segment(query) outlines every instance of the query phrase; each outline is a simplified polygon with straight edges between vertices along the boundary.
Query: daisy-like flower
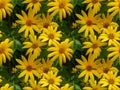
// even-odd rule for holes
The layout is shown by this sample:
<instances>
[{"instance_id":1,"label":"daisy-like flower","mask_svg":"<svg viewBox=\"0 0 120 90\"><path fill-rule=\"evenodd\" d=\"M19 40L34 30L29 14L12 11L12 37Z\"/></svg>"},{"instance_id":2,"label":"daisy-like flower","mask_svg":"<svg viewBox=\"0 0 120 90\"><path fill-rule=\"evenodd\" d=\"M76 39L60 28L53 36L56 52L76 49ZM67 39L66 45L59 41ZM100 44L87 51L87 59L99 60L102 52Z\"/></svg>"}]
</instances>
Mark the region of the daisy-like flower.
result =
<instances>
[{"instance_id":1,"label":"daisy-like flower","mask_svg":"<svg viewBox=\"0 0 120 90\"><path fill-rule=\"evenodd\" d=\"M108 15L102 14L102 18L99 24L99 28L102 30L103 30L104 33L104 29L108 29L108 27L118 27L119 25L115 22L112 21L113 17L111 15L107 14Z\"/></svg>"},{"instance_id":2,"label":"daisy-like flower","mask_svg":"<svg viewBox=\"0 0 120 90\"><path fill-rule=\"evenodd\" d=\"M9 85L10 84L6 84L0 88L0 90L14 90L14 87Z\"/></svg>"},{"instance_id":3,"label":"daisy-like flower","mask_svg":"<svg viewBox=\"0 0 120 90\"><path fill-rule=\"evenodd\" d=\"M93 12L98 13L96 12L100 11L101 6L101 2L105 0L85 0L81 3L85 4L83 3L87 3L88 4L86 8L86 10L91 9L93 9Z\"/></svg>"},{"instance_id":4,"label":"daisy-like flower","mask_svg":"<svg viewBox=\"0 0 120 90\"><path fill-rule=\"evenodd\" d=\"M88 49L86 53L86 55L91 54L95 57L93 58L98 58L96 57L100 56L101 51L101 47L106 45L106 43L102 42L101 42L99 38L97 39L98 38L94 35L95 36L91 35L89 36L90 40L91 41L87 41L83 42L83 46L84 44L83 48L87 48Z\"/></svg>"},{"instance_id":5,"label":"daisy-like flower","mask_svg":"<svg viewBox=\"0 0 120 90\"><path fill-rule=\"evenodd\" d=\"M25 35L23 36L27 37L29 35L29 31L31 35L32 33L34 36L34 30L39 33L40 31L37 25L37 24L39 21L39 17L40 15L39 14L35 15L34 11L30 9L28 12L28 16L24 11L22 11L22 15L18 14L15 15L21 20L16 20L17 23L23 25L19 30L18 33L20 33L24 31L25 31Z\"/></svg>"},{"instance_id":6,"label":"daisy-like flower","mask_svg":"<svg viewBox=\"0 0 120 90\"><path fill-rule=\"evenodd\" d=\"M28 87L24 87L23 90L47 90L47 88L43 88L38 84L36 80L29 80L29 82L30 86Z\"/></svg>"},{"instance_id":7,"label":"daisy-like flower","mask_svg":"<svg viewBox=\"0 0 120 90\"><path fill-rule=\"evenodd\" d=\"M50 10L49 8L48 10L49 14L50 12L52 16L55 16L58 12L59 16L59 20L62 21L63 18L66 18L67 14L66 16L66 12L69 16L70 15L74 6L70 3L72 1L70 0L54 0L53 2L49 2L47 6L51 6Z\"/></svg>"},{"instance_id":8,"label":"daisy-like flower","mask_svg":"<svg viewBox=\"0 0 120 90\"><path fill-rule=\"evenodd\" d=\"M41 47L46 45L43 41L42 43L40 39L37 39L37 36L35 35L30 34L29 36L30 40L31 41L27 41L23 43L25 45L22 47L28 49L26 53L26 55L31 54L35 57L33 58L38 58L36 57L40 56L41 51Z\"/></svg>"},{"instance_id":9,"label":"daisy-like flower","mask_svg":"<svg viewBox=\"0 0 120 90\"><path fill-rule=\"evenodd\" d=\"M70 84L65 84L65 85L61 87L60 90L74 90L74 87L69 85ZM58 90L59 90L59 89L58 89Z\"/></svg>"},{"instance_id":10,"label":"daisy-like flower","mask_svg":"<svg viewBox=\"0 0 120 90\"><path fill-rule=\"evenodd\" d=\"M94 80L94 75L98 77L99 78L100 76L99 72L98 74L97 67L98 69L100 65L100 61L99 60L95 60L92 55L90 55L88 56L88 60L83 56L81 56L82 60L78 59L75 60L80 64L75 66L77 67L76 68L80 69L83 71L79 74L78 78L82 78L81 77L85 76L85 80L84 78L85 82L86 82L90 79Z\"/></svg>"},{"instance_id":11,"label":"daisy-like flower","mask_svg":"<svg viewBox=\"0 0 120 90\"><path fill-rule=\"evenodd\" d=\"M107 85L108 89L106 90L119 90L120 88L119 89L120 83L120 76L117 76L117 72L114 72L114 73L111 71L106 74L103 75L105 76L101 79L100 79L99 83L100 83L102 87L106 87Z\"/></svg>"},{"instance_id":12,"label":"daisy-like flower","mask_svg":"<svg viewBox=\"0 0 120 90\"><path fill-rule=\"evenodd\" d=\"M108 27L108 29L106 29L105 28L104 33L100 34L99 38L102 39L101 42L105 42L108 41L108 46L118 43L120 40L120 31L117 31L117 27Z\"/></svg>"},{"instance_id":13,"label":"daisy-like flower","mask_svg":"<svg viewBox=\"0 0 120 90\"><path fill-rule=\"evenodd\" d=\"M98 23L99 23L101 19L100 20L100 15L98 14L99 15L95 15L95 13L90 9L89 8L88 15L83 11L81 11L82 15L78 14L75 15L80 19L75 21L77 22L76 23L83 25L79 30L78 32L80 33L84 31L85 31L85 37L87 37L89 33L93 35L94 35L94 30L99 33L100 33L100 28L99 30Z\"/></svg>"},{"instance_id":14,"label":"daisy-like flower","mask_svg":"<svg viewBox=\"0 0 120 90\"><path fill-rule=\"evenodd\" d=\"M20 78L24 76L25 76L25 81L26 83L29 79L29 76L31 80L34 80L34 75L38 77L39 77L39 74L37 69L38 69L40 64L40 60L38 58L36 61L32 55L29 55L28 57L28 61L24 56L22 56L22 60L18 59L15 60L21 65L16 65L16 68L23 70L22 71L19 75L18 77Z\"/></svg>"},{"instance_id":15,"label":"daisy-like flower","mask_svg":"<svg viewBox=\"0 0 120 90\"><path fill-rule=\"evenodd\" d=\"M40 12L41 2L41 1L45 1L43 0L23 0L23 4L28 4L26 8L26 10L31 9L33 9L36 14L39 10Z\"/></svg>"},{"instance_id":16,"label":"daisy-like flower","mask_svg":"<svg viewBox=\"0 0 120 90\"><path fill-rule=\"evenodd\" d=\"M116 61L114 60L119 59L120 62L120 43L119 43L117 44L116 44L108 48L107 51L109 51L108 58L111 58L111 60Z\"/></svg>"},{"instance_id":17,"label":"daisy-like flower","mask_svg":"<svg viewBox=\"0 0 120 90\"><path fill-rule=\"evenodd\" d=\"M57 76L57 72L53 72L51 71L45 74L44 75L42 79L40 79L39 84L43 87L44 87L48 86L48 90L58 90L56 89L60 87L57 86L60 86L60 82L62 82L61 76Z\"/></svg>"},{"instance_id":18,"label":"daisy-like flower","mask_svg":"<svg viewBox=\"0 0 120 90\"><path fill-rule=\"evenodd\" d=\"M14 8L14 7L11 2L11 0L0 0L0 20L1 22L3 18L6 18L6 13L10 16L11 13L13 8Z\"/></svg>"},{"instance_id":19,"label":"daisy-like flower","mask_svg":"<svg viewBox=\"0 0 120 90\"><path fill-rule=\"evenodd\" d=\"M6 63L6 59L8 59L10 61L11 58L13 53L15 52L10 48L13 44L13 41L9 41L9 39L6 39L0 43L0 65L1 67L2 63Z\"/></svg>"},{"instance_id":20,"label":"daisy-like flower","mask_svg":"<svg viewBox=\"0 0 120 90\"><path fill-rule=\"evenodd\" d=\"M43 33L39 35L41 36L38 38L43 39L40 41L44 42L48 41L48 46L50 46L57 41L59 41L61 36L62 36L61 31L57 31L57 27L53 28L54 27L50 26L46 29L44 29Z\"/></svg>"},{"instance_id":21,"label":"daisy-like flower","mask_svg":"<svg viewBox=\"0 0 120 90\"><path fill-rule=\"evenodd\" d=\"M113 17L114 16L118 14L120 19L120 0L113 0L109 2L108 5L109 6L111 7L108 9L108 13L109 11Z\"/></svg>"},{"instance_id":22,"label":"daisy-like flower","mask_svg":"<svg viewBox=\"0 0 120 90\"><path fill-rule=\"evenodd\" d=\"M60 43L58 42L54 43L53 46L49 47L48 50L49 51L50 51L52 52L48 54L48 57L51 58L52 61L57 60L55 59L59 58L59 63L61 67L62 65L62 63L66 63L66 57L69 61L71 59L73 52L74 51L70 48L73 44L73 41L69 42L69 39L66 39L66 40Z\"/></svg>"},{"instance_id":23,"label":"daisy-like flower","mask_svg":"<svg viewBox=\"0 0 120 90\"><path fill-rule=\"evenodd\" d=\"M39 24L38 25L38 26L41 31L48 28L50 26L54 27L58 27L59 26L56 22L52 21L53 17L54 16L52 16L47 13L46 17L45 14L42 14L40 20Z\"/></svg>"},{"instance_id":24,"label":"daisy-like flower","mask_svg":"<svg viewBox=\"0 0 120 90\"><path fill-rule=\"evenodd\" d=\"M97 82L96 80L89 80L90 86L90 87L87 86L82 89L85 90L107 90L107 88L100 87L102 86L98 83Z\"/></svg>"},{"instance_id":25,"label":"daisy-like flower","mask_svg":"<svg viewBox=\"0 0 120 90\"><path fill-rule=\"evenodd\" d=\"M101 76L105 74L103 73L108 73L109 71L118 72L119 70L115 67L112 66L113 62L114 61L110 60L107 58L106 62L105 59L102 59L102 63L101 65L97 70L101 75Z\"/></svg>"}]
</instances>

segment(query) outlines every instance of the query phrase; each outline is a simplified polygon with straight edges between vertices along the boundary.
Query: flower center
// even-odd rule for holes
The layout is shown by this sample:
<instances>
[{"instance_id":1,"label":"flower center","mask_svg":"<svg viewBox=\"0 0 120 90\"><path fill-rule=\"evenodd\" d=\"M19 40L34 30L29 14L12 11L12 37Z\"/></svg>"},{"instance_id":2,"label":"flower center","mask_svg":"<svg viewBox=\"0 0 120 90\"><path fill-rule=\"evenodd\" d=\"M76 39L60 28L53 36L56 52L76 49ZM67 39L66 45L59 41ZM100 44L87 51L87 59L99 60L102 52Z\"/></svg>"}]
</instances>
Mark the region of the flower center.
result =
<instances>
[{"instance_id":1,"label":"flower center","mask_svg":"<svg viewBox=\"0 0 120 90\"><path fill-rule=\"evenodd\" d=\"M27 27L28 26L32 26L32 20L29 20L29 18L26 22Z\"/></svg>"},{"instance_id":2,"label":"flower center","mask_svg":"<svg viewBox=\"0 0 120 90\"><path fill-rule=\"evenodd\" d=\"M92 48L95 49L99 46L98 45L97 43L93 43Z\"/></svg>"},{"instance_id":3,"label":"flower center","mask_svg":"<svg viewBox=\"0 0 120 90\"><path fill-rule=\"evenodd\" d=\"M114 84L114 80L113 79L109 79L108 82L110 84Z\"/></svg>"},{"instance_id":4,"label":"flower center","mask_svg":"<svg viewBox=\"0 0 120 90\"><path fill-rule=\"evenodd\" d=\"M104 74L105 73L108 73L109 69L109 67L108 69L107 67L103 69Z\"/></svg>"},{"instance_id":5,"label":"flower center","mask_svg":"<svg viewBox=\"0 0 120 90\"><path fill-rule=\"evenodd\" d=\"M53 80L52 78L48 80L49 85L50 84L54 84L54 78Z\"/></svg>"},{"instance_id":6,"label":"flower center","mask_svg":"<svg viewBox=\"0 0 120 90\"><path fill-rule=\"evenodd\" d=\"M100 90L96 87L91 90Z\"/></svg>"},{"instance_id":7,"label":"flower center","mask_svg":"<svg viewBox=\"0 0 120 90\"><path fill-rule=\"evenodd\" d=\"M33 50L34 49L38 48L38 43L33 43L32 46Z\"/></svg>"},{"instance_id":8,"label":"flower center","mask_svg":"<svg viewBox=\"0 0 120 90\"><path fill-rule=\"evenodd\" d=\"M99 1L97 0L92 0L92 3L95 4Z\"/></svg>"},{"instance_id":9,"label":"flower center","mask_svg":"<svg viewBox=\"0 0 120 90\"><path fill-rule=\"evenodd\" d=\"M31 90L38 90L38 88L34 88Z\"/></svg>"},{"instance_id":10,"label":"flower center","mask_svg":"<svg viewBox=\"0 0 120 90\"><path fill-rule=\"evenodd\" d=\"M86 69L87 71L91 71L93 69L91 65L87 65Z\"/></svg>"},{"instance_id":11,"label":"flower center","mask_svg":"<svg viewBox=\"0 0 120 90\"><path fill-rule=\"evenodd\" d=\"M108 24L107 22L103 24L104 29L105 28L108 28L109 24L109 22Z\"/></svg>"},{"instance_id":12,"label":"flower center","mask_svg":"<svg viewBox=\"0 0 120 90\"><path fill-rule=\"evenodd\" d=\"M53 34L49 34L48 37L50 39L54 39L54 35Z\"/></svg>"},{"instance_id":13,"label":"flower center","mask_svg":"<svg viewBox=\"0 0 120 90\"><path fill-rule=\"evenodd\" d=\"M44 28L48 28L49 25L51 25L47 22L46 21L43 25Z\"/></svg>"},{"instance_id":14,"label":"flower center","mask_svg":"<svg viewBox=\"0 0 120 90\"><path fill-rule=\"evenodd\" d=\"M38 0L32 0L33 5L34 4L38 2Z\"/></svg>"},{"instance_id":15,"label":"flower center","mask_svg":"<svg viewBox=\"0 0 120 90\"><path fill-rule=\"evenodd\" d=\"M59 2L59 8L61 9L65 7L65 3L63 2Z\"/></svg>"},{"instance_id":16,"label":"flower center","mask_svg":"<svg viewBox=\"0 0 120 90\"><path fill-rule=\"evenodd\" d=\"M4 45L3 47L2 45L0 48L0 54L4 53L5 49Z\"/></svg>"},{"instance_id":17,"label":"flower center","mask_svg":"<svg viewBox=\"0 0 120 90\"><path fill-rule=\"evenodd\" d=\"M0 9L4 8L5 6L5 5L4 1L1 1L0 4Z\"/></svg>"},{"instance_id":18,"label":"flower center","mask_svg":"<svg viewBox=\"0 0 120 90\"><path fill-rule=\"evenodd\" d=\"M32 70L32 66L30 65L29 64L26 68L27 71L31 71Z\"/></svg>"},{"instance_id":19,"label":"flower center","mask_svg":"<svg viewBox=\"0 0 120 90\"><path fill-rule=\"evenodd\" d=\"M110 39L114 39L114 34L110 33L112 34L108 34L108 38Z\"/></svg>"},{"instance_id":20,"label":"flower center","mask_svg":"<svg viewBox=\"0 0 120 90\"><path fill-rule=\"evenodd\" d=\"M94 23L90 20L89 19L86 23L87 26L92 26L93 24Z\"/></svg>"},{"instance_id":21,"label":"flower center","mask_svg":"<svg viewBox=\"0 0 120 90\"><path fill-rule=\"evenodd\" d=\"M59 53L61 54L65 52L65 48L61 47L59 49Z\"/></svg>"},{"instance_id":22,"label":"flower center","mask_svg":"<svg viewBox=\"0 0 120 90\"><path fill-rule=\"evenodd\" d=\"M50 68L45 67L47 68L44 68L43 72L46 73L48 73L49 69Z\"/></svg>"}]
</instances>

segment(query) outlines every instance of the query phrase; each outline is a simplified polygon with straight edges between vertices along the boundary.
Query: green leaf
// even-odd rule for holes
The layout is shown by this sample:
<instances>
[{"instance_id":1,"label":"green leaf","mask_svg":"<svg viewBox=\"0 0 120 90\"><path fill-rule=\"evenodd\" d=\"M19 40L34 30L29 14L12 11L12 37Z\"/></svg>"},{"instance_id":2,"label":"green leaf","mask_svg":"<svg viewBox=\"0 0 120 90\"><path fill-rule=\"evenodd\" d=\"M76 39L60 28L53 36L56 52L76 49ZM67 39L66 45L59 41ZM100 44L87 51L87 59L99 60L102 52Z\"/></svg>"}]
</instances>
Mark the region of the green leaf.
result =
<instances>
[{"instance_id":1,"label":"green leaf","mask_svg":"<svg viewBox=\"0 0 120 90\"><path fill-rule=\"evenodd\" d=\"M82 90L79 85L75 84L74 86L74 90Z\"/></svg>"}]
</instances>

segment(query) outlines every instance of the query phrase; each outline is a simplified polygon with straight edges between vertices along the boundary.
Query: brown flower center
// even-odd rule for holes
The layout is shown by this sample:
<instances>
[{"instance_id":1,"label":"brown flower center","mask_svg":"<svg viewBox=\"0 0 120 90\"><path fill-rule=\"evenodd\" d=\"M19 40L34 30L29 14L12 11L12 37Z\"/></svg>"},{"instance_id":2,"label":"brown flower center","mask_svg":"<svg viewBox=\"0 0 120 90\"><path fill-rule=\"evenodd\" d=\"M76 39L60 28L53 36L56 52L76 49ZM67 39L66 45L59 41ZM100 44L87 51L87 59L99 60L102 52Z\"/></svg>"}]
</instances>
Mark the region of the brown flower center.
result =
<instances>
[{"instance_id":1,"label":"brown flower center","mask_svg":"<svg viewBox=\"0 0 120 90\"><path fill-rule=\"evenodd\" d=\"M93 69L91 65L87 65L86 68L87 71L91 71Z\"/></svg>"},{"instance_id":2,"label":"brown flower center","mask_svg":"<svg viewBox=\"0 0 120 90\"><path fill-rule=\"evenodd\" d=\"M44 24L43 22L43 27L45 28L49 28L47 27L51 24L47 22L45 22Z\"/></svg>"},{"instance_id":3,"label":"brown flower center","mask_svg":"<svg viewBox=\"0 0 120 90\"><path fill-rule=\"evenodd\" d=\"M52 78L48 80L49 85L50 84L54 84L55 80L54 82L54 78L53 80Z\"/></svg>"},{"instance_id":4,"label":"brown flower center","mask_svg":"<svg viewBox=\"0 0 120 90\"><path fill-rule=\"evenodd\" d=\"M65 48L64 47L60 47L59 50L60 55L61 54L65 52Z\"/></svg>"},{"instance_id":5,"label":"brown flower center","mask_svg":"<svg viewBox=\"0 0 120 90\"><path fill-rule=\"evenodd\" d=\"M27 71L31 71L32 70L32 66L30 65L29 64L26 68Z\"/></svg>"},{"instance_id":6,"label":"brown flower center","mask_svg":"<svg viewBox=\"0 0 120 90\"><path fill-rule=\"evenodd\" d=\"M91 90L100 90L96 87Z\"/></svg>"},{"instance_id":7,"label":"brown flower center","mask_svg":"<svg viewBox=\"0 0 120 90\"><path fill-rule=\"evenodd\" d=\"M90 20L87 20L86 25L88 26L92 26L93 24L94 23Z\"/></svg>"},{"instance_id":8,"label":"brown flower center","mask_svg":"<svg viewBox=\"0 0 120 90\"><path fill-rule=\"evenodd\" d=\"M47 68L44 68L43 72L46 73L48 73L49 69L50 68L45 67Z\"/></svg>"},{"instance_id":9,"label":"brown flower center","mask_svg":"<svg viewBox=\"0 0 120 90\"><path fill-rule=\"evenodd\" d=\"M115 81L113 79L109 79L108 82L110 84L114 84Z\"/></svg>"},{"instance_id":10,"label":"brown flower center","mask_svg":"<svg viewBox=\"0 0 120 90\"><path fill-rule=\"evenodd\" d=\"M1 1L0 4L0 9L4 8L5 6L5 5L4 1Z\"/></svg>"},{"instance_id":11,"label":"brown flower center","mask_svg":"<svg viewBox=\"0 0 120 90\"><path fill-rule=\"evenodd\" d=\"M32 24L32 20L28 19L26 22L27 27L28 26L32 26L33 22Z\"/></svg>"},{"instance_id":12,"label":"brown flower center","mask_svg":"<svg viewBox=\"0 0 120 90\"><path fill-rule=\"evenodd\" d=\"M33 5L34 4L38 2L40 0L32 0Z\"/></svg>"},{"instance_id":13,"label":"brown flower center","mask_svg":"<svg viewBox=\"0 0 120 90\"><path fill-rule=\"evenodd\" d=\"M104 74L105 73L108 73L109 69L109 67L108 69L107 67L103 69Z\"/></svg>"},{"instance_id":14,"label":"brown flower center","mask_svg":"<svg viewBox=\"0 0 120 90\"><path fill-rule=\"evenodd\" d=\"M92 0L92 3L95 4L99 1L97 0Z\"/></svg>"},{"instance_id":15,"label":"brown flower center","mask_svg":"<svg viewBox=\"0 0 120 90\"><path fill-rule=\"evenodd\" d=\"M5 49L4 45L3 47L2 45L0 48L0 54L4 53Z\"/></svg>"},{"instance_id":16,"label":"brown flower center","mask_svg":"<svg viewBox=\"0 0 120 90\"><path fill-rule=\"evenodd\" d=\"M103 24L104 29L105 28L108 28L109 24L109 22L108 24L107 22Z\"/></svg>"},{"instance_id":17,"label":"brown flower center","mask_svg":"<svg viewBox=\"0 0 120 90\"><path fill-rule=\"evenodd\" d=\"M33 50L34 49L38 48L38 43L33 43L32 46Z\"/></svg>"},{"instance_id":18,"label":"brown flower center","mask_svg":"<svg viewBox=\"0 0 120 90\"><path fill-rule=\"evenodd\" d=\"M63 2L59 2L59 8L61 9L65 7L65 3Z\"/></svg>"},{"instance_id":19,"label":"brown flower center","mask_svg":"<svg viewBox=\"0 0 120 90\"><path fill-rule=\"evenodd\" d=\"M108 38L110 39L114 39L114 34L110 33L112 34L108 34Z\"/></svg>"},{"instance_id":20,"label":"brown flower center","mask_svg":"<svg viewBox=\"0 0 120 90\"><path fill-rule=\"evenodd\" d=\"M50 39L54 39L54 35L52 33L48 35L49 40Z\"/></svg>"},{"instance_id":21,"label":"brown flower center","mask_svg":"<svg viewBox=\"0 0 120 90\"><path fill-rule=\"evenodd\" d=\"M93 43L92 48L95 49L99 46L98 45L97 43Z\"/></svg>"},{"instance_id":22,"label":"brown flower center","mask_svg":"<svg viewBox=\"0 0 120 90\"><path fill-rule=\"evenodd\" d=\"M38 90L38 88L33 88L33 90Z\"/></svg>"}]
</instances>

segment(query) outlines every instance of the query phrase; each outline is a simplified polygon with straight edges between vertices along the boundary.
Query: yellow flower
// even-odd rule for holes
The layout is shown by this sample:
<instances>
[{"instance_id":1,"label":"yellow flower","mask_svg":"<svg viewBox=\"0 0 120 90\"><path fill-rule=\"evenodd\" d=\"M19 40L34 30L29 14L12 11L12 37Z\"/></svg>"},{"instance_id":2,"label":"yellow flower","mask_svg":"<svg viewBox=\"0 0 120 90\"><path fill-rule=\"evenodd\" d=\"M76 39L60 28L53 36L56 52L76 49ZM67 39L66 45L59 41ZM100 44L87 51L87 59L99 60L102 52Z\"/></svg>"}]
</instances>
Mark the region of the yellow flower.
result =
<instances>
[{"instance_id":1,"label":"yellow flower","mask_svg":"<svg viewBox=\"0 0 120 90\"><path fill-rule=\"evenodd\" d=\"M99 33L100 33L100 28L99 30L98 23L99 23L101 19L100 20L100 15L98 14L99 15L95 15L95 14L91 9L88 11L88 15L83 11L81 11L82 15L78 14L75 15L80 19L75 21L77 22L76 23L83 25L79 30L78 32L80 33L84 31L85 31L85 37L87 37L90 31L90 34L94 35L94 30Z\"/></svg>"},{"instance_id":2,"label":"yellow flower","mask_svg":"<svg viewBox=\"0 0 120 90\"><path fill-rule=\"evenodd\" d=\"M0 90L14 90L14 87L9 85L10 84L6 84L0 88Z\"/></svg>"},{"instance_id":3,"label":"yellow flower","mask_svg":"<svg viewBox=\"0 0 120 90\"><path fill-rule=\"evenodd\" d=\"M74 90L74 87L69 85L70 84L64 84L66 85L62 86L60 90Z\"/></svg>"},{"instance_id":4,"label":"yellow flower","mask_svg":"<svg viewBox=\"0 0 120 90\"><path fill-rule=\"evenodd\" d=\"M52 16L55 16L58 12L59 16L59 20L62 21L63 18L66 18L67 14L66 16L66 12L69 16L71 14L73 7L73 6L70 2L72 1L70 0L54 0L53 2L49 2L48 5L48 6L52 6L50 7L52 8L48 9L49 14L50 12Z\"/></svg>"},{"instance_id":5,"label":"yellow flower","mask_svg":"<svg viewBox=\"0 0 120 90\"><path fill-rule=\"evenodd\" d=\"M108 41L108 46L118 43L120 40L120 31L117 31L117 27L113 28L115 27L108 27L108 29L106 29L105 28L104 33L100 34L99 38L102 39L101 42L105 42Z\"/></svg>"},{"instance_id":6,"label":"yellow flower","mask_svg":"<svg viewBox=\"0 0 120 90\"><path fill-rule=\"evenodd\" d=\"M88 49L86 53L86 55L91 54L95 57L93 58L98 58L96 57L100 56L101 50L101 46L104 46L105 44L105 43L100 41L100 39L96 39L98 38L94 35L95 36L90 35L90 37L89 35L90 41L87 41L83 42L83 46L84 44L83 48L87 48Z\"/></svg>"},{"instance_id":7,"label":"yellow flower","mask_svg":"<svg viewBox=\"0 0 120 90\"><path fill-rule=\"evenodd\" d=\"M109 2L108 5L108 6L112 7L108 9L108 13L109 11L113 17L114 16L118 14L120 19L120 0L113 0Z\"/></svg>"},{"instance_id":8,"label":"yellow flower","mask_svg":"<svg viewBox=\"0 0 120 90\"><path fill-rule=\"evenodd\" d=\"M43 33L39 35L41 36L38 38L43 39L40 41L44 42L48 41L48 46L50 46L57 41L60 41L60 37L62 36L61 31L57 31L57 27L53 28L54 27L50 26L46 29L44 29Z\"/></svg>"},{"instance_id":9,"label":"yellow flower","mask_svg":"<svg viewBox=\"0 0 120 90\"><path fill-rule=\"evenodd\" d=\"M16 68L12 68L12 71L10 72L15 73L19 70Z\"/></svg>"},{"instance_id":10,"label":"yellow flower","mask_svg":"<svg viewBox=\"0 0 120 90\"><path fill-rule=\"evenodd\" d=\"M66 57L69 61L71 59L73 52L74 51L70 48L73 44L73 41L69 42L69 39L64 40L66 41L60 42L62 43L57 42L52 45L55 45L50 47L49 46L48 51L52 51L52 52L48 54L49 59L51 57L52 57L51 60L53 60L53 61L57 59L58 57L59 59L59 63L61 67L62 65L62 63L66 63Z\"/></svg>"},{"instance_id":11,"label":"yellow flower","mask_svg":"<svg viewBox=\"0 0 120 90\"><path fill-rule=\"evenodd\" d=\"M75 67L72 68L72 73L75 73L79 70Z\"/></svg>"},{"instance_id":12,"label":"yellow flower","mask_svg":"<svg viewBox=\"0 0 120 90\"><path fill-rule=\"evenodd\" d=\"M21 65L16 65L16 68L23 70L22 71L19 75L18 77L20 78L24 76L25 76L25 82L27 82L30 76L30 79L34 80L34 75L38 77L39 77L39 75L38 70L37 70L40 64L40 60L38 58L36 61L32 55L30 55L29 54L28 59L27 61L26 59L23 55L22 58L22 60L18 59L15 60Z\"/></svg>"},{"instance_id":13,"label":"yellow flower","mask_svg":"<svg viewBox=\"0 0 120 90\"><path fill-rule=\"evenodd\" d=\"M0 76L0 84L3 80L2 79L2 76Z\"/></svg>"},{"instance_id":14,"label":"yellow flower","mask_svg":"<svg viewBox=\"0 0 120 90\"><path fill-rule=\"evenodd\" d=\"M38 26L41 31L48 28L50 26L54 27L58 27L59 25L55 22L52 21L53 17L54 16L52 16L47 13L46 17L45 14L42 14L40 20L39 24L38 25Z\"/></svg>"},{"instance_id":15,"label":"yellow flower","mask_svg":"<svg viewBox=\"0 0 120 90\"><path fill-rule=\"evenodd\" d=\"M14 23L13 21L11 28L17 28L17 23Z\"/></svg>"},{"instance_id":16,"label":"yellow flower","mask_svg":"<svg viewBox=\"0 0 120 90\"><path fill-rule=\"evenodd\" d=\"M85 90L107 90L107 88L100 87L102 86L98 83L97 82L96 80L89 80L90 86L90 87L87 86L82 89Z\"/></svg>"},{"instance_id":17,"label":"yellow flower","mask_svg":"<svg viewBox=\"0 0 120 90\"><path fill-rule=\"evenodd\" d=\"M100 79L99 83L100 83L102 87L106 87L107 85L108 89L106 90L120 90L119 85L120 87L120 76L117 76L117 72L114 72L114 73L112 71L108 72L106 75L105 73L102 79Z\"/></svg>"},{"instance_id":18,"label":"yellow flower","mask_svg":"<svg viewBox=\"0 0 120 90\"><path fill-rule=\"evenodd\" d=\"M26 53L26 55L31 54L35 57L33 58L38 58L36 57L40 56L41 51L41 47L46 45L43 41L42 43L40 39L37 39L37 36L35 35L30 34L29 37L30 41L27 41L22 44L24 44L23 48L27 48L28 49Z\"/></svg>"},{"instance_id":19,"label":"yellow flower","mask_svg":"<svg viewBox=\"0 0 120 90\"><path fill-rule=\"evenodd\" d=\"M47 88L43 88L38 84L36 80L29 80L30 87L24 87L23 90L47 90Z\"/></svg>"},{"instance_id":20,"label":"yellow flower","mask_svg":"<svg viewBox=\"0 0 120 90\"><path fill-rule=\"evenodd\" d=\"M2 18L6 18L7 14L6 16L6 13L10 16L11 13L13 8L14 8L12 4L11 5L11 0L0 0L0 21L2 21Z\"/></svg>"},{"instance_id":21,"label":"yellow flower","mask_svg":"<svg viewBox=\"0 0 120 90\"><path fill-rule=\"evenodd\" d=\"M86 83L89 79L89 78L93 80L94 80L94 75L98 77L100 77L99 72L98 74L97 67L98 69L100 65L98 64L100 64L100 60L95 60L92 55L89 55L88 57L88 61L84 56L80 57L82 58L82 60L78 59L75 60L80 64L75 66L77 67L76 68L80 69L83 71L79 74L78 78L82 78L81 77L85 76L85 79L84 79Z\"/></svg>"},{"instance_id":22,"label":"yellow flower","mask_svg":"<svg viewBox=\"0 0 120 90\"><path fill-rule=\"evenodd\" d=\"M86 10L91 9L93 9L93 13L94 11L96 13L100 11L101 5L101 1L105 1L103 0L85 0L81 3L85 4L86 2L88 4L86 8Z\"/></svg>"},{"instance_id":23,"label":"yellow flower","mask_svg":"<svg viewBox=\"0 0 120 90\"><path fill-rule=\"evenodd\" d=\"M113 61L117 60L118 57L120 62L120 43L117 44L116 44L108 48L107 51L110 51L109 55L108 53L108 58L111 58L112 62Z\"/></svg>"},{"instance_id":24,"label":"yellow flower","mask_svg":"<svg viewBox=\"0 0 120 90\"><path fill-rule=\"evenodd\" d=\"M39 84L43 87L44 87L48 86L48 90L55 90L60 87L57 86L60 86L60 82L62 82L61 76L57 76L57 72L55 72L49 71L48 73L44 74L43 78L41 80L40 78Z\"/></svg>"},{"instance_id":25,"label":"yellow flower","mask_svg":"<svg viewBox=\"0 0 120 90\"><path fill-rule=\"evenodd\" d=\"M39 21L39 14L35 15L34 11L30 9L28 12L28 16L24 11L22 11L22 15L18 14L15 15L21 20L19 20L15 21L19 24L23 25L19 30L18 32L20 33L24 31L25 31L25 35L23 36L27 37L29 35L29 31L31 35L32 33L34 36L34 30L39 33L40 31L37 25L37 24Z\"/></svg>"},{"instance_id":26,"label":"yellow flower","mask_svg":"<svg viewBox=\"0 0 120 90\"><path fill-rule=\"evenodd\" d=\"M1 67L2 63L6 63L6 59L8 59L10 61L11 58L14 51L10 48L13 44L13 41L9 41L9 39L6 39L0 43L0 65Z\"/></svg>"}]
</instances>

